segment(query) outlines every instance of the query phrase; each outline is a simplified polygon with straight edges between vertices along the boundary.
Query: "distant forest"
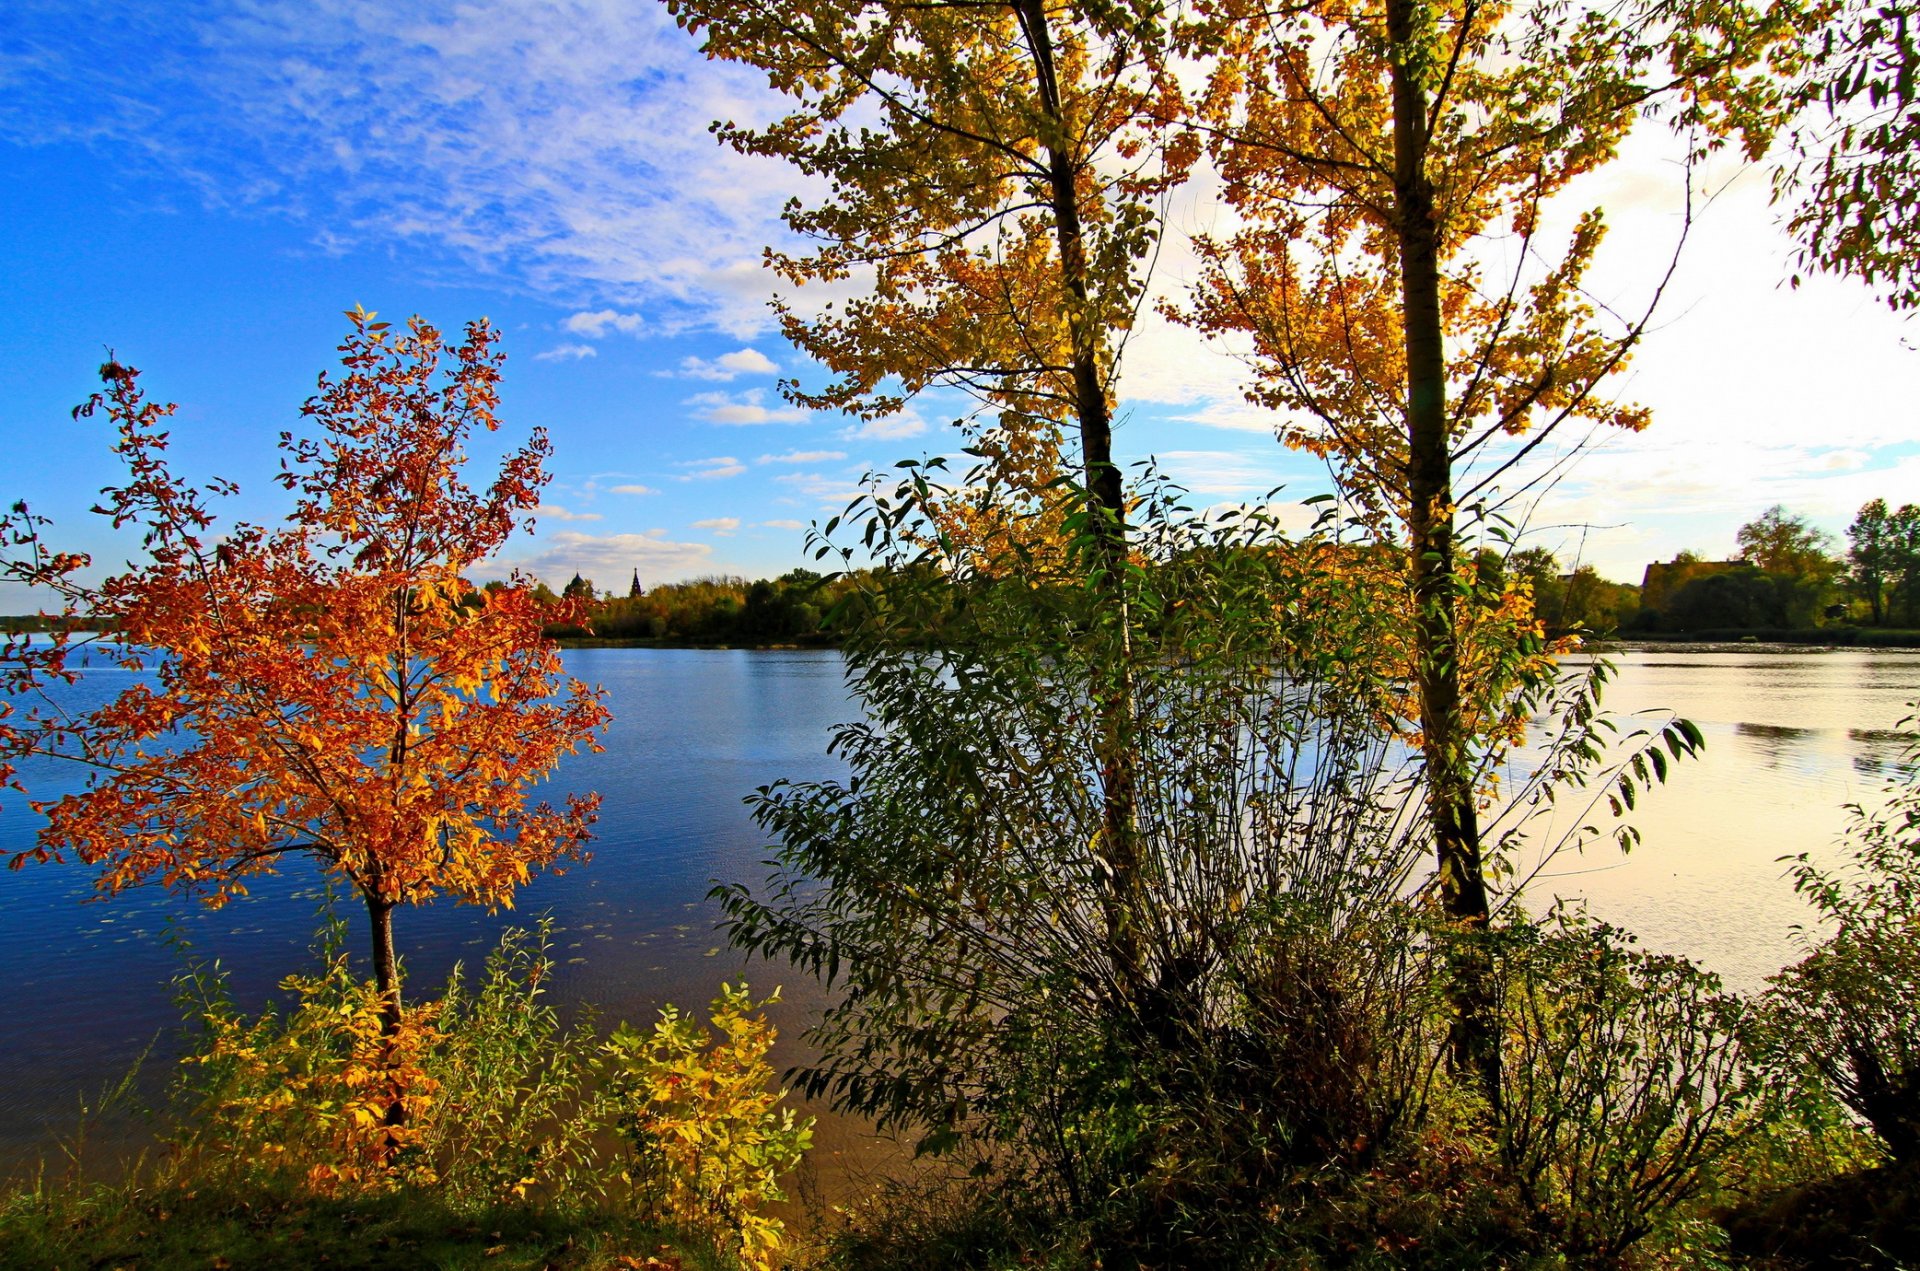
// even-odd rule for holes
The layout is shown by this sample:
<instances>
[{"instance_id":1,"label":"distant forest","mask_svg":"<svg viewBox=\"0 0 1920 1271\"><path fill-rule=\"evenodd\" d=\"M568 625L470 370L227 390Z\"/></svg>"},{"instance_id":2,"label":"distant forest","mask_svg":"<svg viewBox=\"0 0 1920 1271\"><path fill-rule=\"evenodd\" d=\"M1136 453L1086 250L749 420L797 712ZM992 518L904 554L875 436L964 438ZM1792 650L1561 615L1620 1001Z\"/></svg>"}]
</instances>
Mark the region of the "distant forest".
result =
<instances>
[{"instance_id":1,"label":"distant forest","mask_svg":"<svg viewBox=\"0 0 1920 1271\"><path fill-rule=\"evenodd\" d=\"M1738 557L1713 561L1691 551L1648 566L1641 585L1606 580L1589 564L1569 570L1546 548L1481 552L1475 564L1483 585L1518 576L1529 581L1536 616L1548 634L1584 633L1598 636L1728 638L1751 632L1774 638L1812 637L1831 643L1908 644L1920 626L1920 510L1910 503L1894 509L1878 498L1864 506L1847 532L1847 548L1780 506L1769 508L1737 531ZM587 625L552 625L546 632L553 639L672 645L836 645L863 616L840 602L861 590L861 573L827 575L800 567L768 580L721 574L643 589L636 578L623 596L577 574L557 593L541 583L535 593L550 602L563 596L587 602ZM13 633L95 629L87 619L0 615L0 628Z\"/></svg>"},{"instance_id":2,"label":"distant forest","mask_svg":"<svg viewBox=\"0 0 1920 1271\"><path fill-rule=\"evenodd\" d=\"M851 575L829 577L801 568L772 579L749 580L739 576L709 576L620 595L597 590L592 581L577 575L562 590L591 604L588 626L552 626L546 631L550 638L571 641L592 639L670 644L834 644L842 634L833 620L837 604L855 584ZM554 598L544 585L535 592Z\"/></svg>"}]
</instances>

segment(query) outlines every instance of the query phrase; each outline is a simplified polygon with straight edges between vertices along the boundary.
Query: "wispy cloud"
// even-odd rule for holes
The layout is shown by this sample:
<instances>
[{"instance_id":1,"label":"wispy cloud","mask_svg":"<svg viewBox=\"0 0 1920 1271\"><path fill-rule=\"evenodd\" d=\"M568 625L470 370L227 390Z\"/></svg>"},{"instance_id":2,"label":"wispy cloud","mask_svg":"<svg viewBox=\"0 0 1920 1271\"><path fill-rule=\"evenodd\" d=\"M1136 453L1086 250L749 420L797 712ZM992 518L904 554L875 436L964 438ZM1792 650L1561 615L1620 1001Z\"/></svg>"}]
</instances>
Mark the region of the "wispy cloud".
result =
<instances>
[{"instance_id":1,"label":"wispy cloud","mask_svg":"<svg viewBox=\"0 0 1920 1271\"><path fill-rule=\"evenodd\" d=\"M683 359L675 370L654 372L659 376L729 382L741 375L767 375L779 373L779 366L757 350L747 347L709 359L689 356Z\"/></svg>"},{"instance_id":2,"label":"wispy cloud","mask_svg":"<svg viewBox=\"0 0 1920 1271\"><path fill-rule=\"evenodd\" d=\"M756 526L763 528L792 531L806 528L806 522L792 519L773 519L758 522Z\"/></svg>"},{"instance_id":3,"label":"wispy cloud","mask_svg":"<svg viewBox=\"0 0 1920 1271\"><path fill-rule=\"evenodd\" d=\"M569 316L562 325L564 330L593 339L599 339L614 331L637 336L644 328L644 321L639 313L622 313L612 309L603 309L596 311L575 313Z\"/></svg>"},{"instance_id":4,"label":"wispy cloud","mask_svg":"<svg viewBox=\"0 0 1920 1271\"><path fill-rule=\"evenodd\" d=\"M186 7L74 6L64 0L11 0L1 72L9 107L0 114L0 138L17 144L84 143L110 157L115 171L186 186L210 206L282 214L310 227L316 247L338 251L369 243L403 248L422 273L434 272L434 256L558 298L604 298L624 313L644 310L656 330L708 325L745 337L768 327L762 246L781 237L777 209L807 182L790 168L722 149L701 125L710 118L769 119L779 105L756 71L706 60L663 5L596 0L400 0L374 7L351 0L311 0L293 7L252 0L212 0Z\"/></svg>"},{"instance_id":5,"label":"wispy cloud","mask_svg":"<svg viewBox=\"0 0 1920 1271\"><path fill-rule=\"evenodd\" d=\"M809 418L809 412L790 406L764 404L765 390L756 388L733 393L718 391L697 394L686 400L686 404L697 408L697 417L709 423L725 425L753 425L803 422Z\"/></svg>"},{"instance_id":6,"label":"wispy cloud","mask_svg":"<svg viewBox=\"0 0 1920 1271\"><path fill-rule=\"evenodd\" d=\"M1199 495L1234 497L1265 493L1281 483L1282 478L1275 468L1274 459L1284 457L1285 452L1275 445L1271 455L1250 455L1236 452L1207 450L1169 450L1155 456L1161 469L1182 488Z\"/></svg>"},{"instance_id":7,"label":"wispy cloud","mask_svg":"<svg viewBox=\"0 0 1920 1271\"><path fill-rule=\"evenodd\" d=\"M600 513L575 512L558 505L542 503L535 507L533 515L537 518L562 522L590 522L604 519Z\"/></svg>"},{"instance_id":8,"label":"wispy cloud","mask_svg":"<svg viewBox=\"0 0 1920 1271\"><path fill-rule=\"evenodd\" d=\"M802 498L822 506L843 507L865 492L856 476L833 476L821 473L805 472L780 475L772 479Z\"/></svg>"},{"instance_id":9,"label":"wispy cloud","mask_svg":"<svg viewBox=\"0 0 1920 1271\"><path fill-rule=\"evenodd\" d=\"M591 345L576 343L567 343L533 354L533 360L544 361L578 360L597 356L598 350Z\"/></svg>"},{"instance_id":10,"label":"wispy cloud","mask_svg":"<svg viewBox=\"0 0 1920 1271\"><path fill-rule=\"evenodd\" d=\"M693 528L707 530L718 535L730 535L740 527L742 521L736 517L717 517L703 519L692 522Z\"/></svg>"},{"instance_id":11,"label":"wispy cloud","mask_svg":"<svg viewBox=\"0 0 1920 1271\"><path fill-rule=\"evenodd\" d=\"M764 465L769 464L809 464L841 460L847 457L845 452L834 450L822 450L800 451L795 450L780 454L763 454L757 458L756 463Z\"/></svg>"},{"instance_id":12,"label":"wispy cloud","mask_svg":"<svg viewBox=\"0 0 1920 1271\"><path fill-rule=\"evenodd\" d=\"M732 456L722 456L680 463L676 466L690 470L676 479L682 481L712 480L735 477L747 471L747 466Z\"/></svg>"},{"instance_id":13,"label":"wispy cloud","mask_svg":"<svg viewBox=\"0 0 1920 1271\"><path fill-rule=\"evenodd\" d=\"M609 486L610 493L635 496L650 495L658 493L656 488L633 482Z\"/></svg>"},{"instance_id":14,"label":"wispy cloud","mask_svg":"<svg viewBox=\"0 0 1920 1271\"><path fill-rule=\"evenodd\" d=\"M840 436L847 440L897 440L922 435L928 431L929 425L918 413L909 408L897 414L861 423L842 430Z\"/></svg>"}]
</instances>

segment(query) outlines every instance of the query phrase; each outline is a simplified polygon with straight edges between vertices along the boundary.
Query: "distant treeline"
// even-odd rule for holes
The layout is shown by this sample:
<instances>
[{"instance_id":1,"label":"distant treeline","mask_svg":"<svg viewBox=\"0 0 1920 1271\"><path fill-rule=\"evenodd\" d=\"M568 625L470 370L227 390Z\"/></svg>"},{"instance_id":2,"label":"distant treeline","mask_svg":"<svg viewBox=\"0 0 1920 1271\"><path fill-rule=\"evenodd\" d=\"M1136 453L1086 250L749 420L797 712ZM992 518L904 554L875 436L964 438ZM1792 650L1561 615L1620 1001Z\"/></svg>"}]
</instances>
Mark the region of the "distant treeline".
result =
<instances>
[{"instance_id":1,"label":"distant treeline","mask_svg":"<svg viewBox=\"0 0 1920 1271\"><path fill-rule=\"evenodd\" d=\"M85 618L71 619L50 615L33 614L29 615L0 615L0 630L10 634L42 634L60 630L75 632L89 632L103 629L102 624L94 620Z\"/></svg>"},{"instance_id":2,"label":"distant treeline","mask_svg":"<svg viewBox=\"0 0 1920 1271\"><path fill-rule=\"evenodd\" d=\"M749 580L738 576L712 576L663 585L623 597L595 590L591 581L577 576L562 592L589 600L590 616L587 626L552 626L547 633L552 638L566 640L596 639L671 644L835 644L843 633L834 625L838 602L857 584L857 574L828 577L802 567L772 579Z\"/></svg>"}]
</instances>

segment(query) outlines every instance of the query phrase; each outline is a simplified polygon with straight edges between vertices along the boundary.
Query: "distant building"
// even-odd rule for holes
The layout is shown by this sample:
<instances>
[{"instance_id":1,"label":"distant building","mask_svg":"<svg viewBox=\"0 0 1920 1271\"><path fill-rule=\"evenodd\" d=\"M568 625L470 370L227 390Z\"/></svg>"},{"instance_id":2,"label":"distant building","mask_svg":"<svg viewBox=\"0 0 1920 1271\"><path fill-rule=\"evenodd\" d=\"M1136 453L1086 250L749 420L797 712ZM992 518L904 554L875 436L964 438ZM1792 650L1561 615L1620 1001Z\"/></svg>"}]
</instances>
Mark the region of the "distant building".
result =
<instances>
[{"instance_id":1,"label":"distant building","mask_svg":"<svg viewBox=\"0 0 1920 1271\"><path fill-rule=\"evenodd\" d=\"M1698 578L1754 568L1751 562L1744 560L1707 561L1693 558L1684 553L1670 562L1655 562L1647 564L1641 587L1640 604L1645 609L1663 612L1672 596L1685 584Z\"/></svg>"},{"instance_id":2,"label":"distant building","mask_svg":"<svg viewBox=\"0 0 1920 1271\"><path fill-rule=\"evenodd\" d=\"M629 593L629 598L641 598L645 593L640 581L636 568L633 573L632 581Z\"/></svg>"}]
</instances>

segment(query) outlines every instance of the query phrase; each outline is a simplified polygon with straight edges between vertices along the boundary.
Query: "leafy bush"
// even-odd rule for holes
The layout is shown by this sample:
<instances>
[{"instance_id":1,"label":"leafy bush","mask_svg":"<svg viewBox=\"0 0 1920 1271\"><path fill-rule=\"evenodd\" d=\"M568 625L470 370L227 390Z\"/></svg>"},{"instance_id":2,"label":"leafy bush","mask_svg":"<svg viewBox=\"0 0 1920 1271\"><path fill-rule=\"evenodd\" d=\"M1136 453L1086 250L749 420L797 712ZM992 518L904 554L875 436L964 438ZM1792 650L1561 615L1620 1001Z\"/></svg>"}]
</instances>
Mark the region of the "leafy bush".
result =
<instances>
[{"instance_id":1,"label":"leafy bush","mask_svg":"<svg viewBox=\"0 0 1920 1271\"><path fill-rule=\"evenodd\" d=\"M330 917L322 933L318 974L288 976L280 985L292 1000L248 1018L233 1002L218 966L196 965L175 985L190 1024L202 1031L196 1048L184 1057L180 1088L186 1107L176 1151L194 1160L189 1172L231 1184L298 1184L318 1195L387 1190L433 1178L432 1166L420 1149L421 1131L441 1086L424 1059L443 1039L436 1026L441 1007L435 1003L405 1011L391 1037L383 1036L384 995L352 973L344 947L345 923Z\"/></svg>"},{"instance_id":2,"label":"leafy bush","mask_svg":"<svg viewBox=\"0 0 1920 1271\"><path fill-rule=\"evenodd\" d=\"M382 1039L382 995L351 972L337 921L322 931L320 972L282 982L292 1000L250 1018L233 1005L218 967L197 967L181 979L182 997L202 1034L184 1064L184 1108L172 1174L227 1187L350 1200L401 1192L428 1196L450 1211L477 1214L524 1202L580 1208L640 1201L641 1220L672 1224L735 1251L749 1267L772 1267L783 1227L758 1211L781 1198L777 1178L796 1166L810 1143L810 1123L783 1109L765 1057L775 1035L754 1002L744 986L724 986L712 1009L724 1040L710 1048L708 1032L670 1006L649 1035L623 1027L602 1041L589 1020L569 1029L541 998L553 970L550 921L506 932L472 988L457 967L441 1000L406 1011L398 1034ZM635 1149L631 1163L608 1160L602 1143L616 1129Z\"/></svg>"},{"instance_id":3,"label":"leafy bush","mask_svg":"<svg viewBox=\"0 0 1920 1271\"><path fill-rule=\"evenodd\" d=\"M1683 959L1635 950L1630 935L1561 912L1542 924L1522 924L1499 934L1497 956L1503 972L1503 1087L1495 1118L1501 1162L1524 1204L1545 1218L1551 1239L1579 1265L1607 1265L1651 1233L1676 1233L1686 1202L1713 1186L1715 1165L1737 1141L1745 1097L1740 1043L1746 1009L1739 999L1721 992L1718 980Z\"/></svg>"},{"instance_id":4,"label":"leafy bush","mask_svg":"<svg viewBox=\"0 0 1920 1271\"><path fill-rule=\"evenodd\" d=\"M797 1166L811 1143L811 1118L797 1120L793 1110L777 1108L785 1092L768 1088L773 1072L765 1059L776 1033L759 1012L778 1000L778 992L756 1003L744 984L723 986L711 1006L712 1025L722 1034L717 1042L706 1028L669 1005L648 1034L623 1026L601 1047L593 1066L606 1082L601 1095L633 1152L629 1177L641 1199L644 1214L702 1234L734 1250L747 1267L765 1271L777 1266L784 1224L760 1211L766 1204L785 1199L777 1180Z\"/></svg>"},{"instance_id":5,"label":"leafy bush","mask_svg":"<svg viewBox=\"0 0 1920 1271\"><path fill-rule=\"evenodd\" d=\"M921 1149L1021 1184L1106 1248L1193 1265L1224 1255L1296 1171L1367 1157L1413 1122L1433 1071L1429 958L1413 893L1428 852L1416 762L1396 731L1403 710L1394 557L1324 535L1291 542L1260 512L1201 518L1155 491L1134 510L1143 552L1124 574L1125 604L1062 562L1086 561L1075 544L995 555L945 551L936 495L920 476L873 502L867 537L886 565L850 593L848 673L864 717L834 737L851 779L762 789L754 813L780 846L771 885L722 889L736 944L795 963L839 988L811 1037L821 1058L800 1071L804 1090L914 1134ZM1064 534L1084 533L1080 498L1065 484L1029 497L1057 501Z\"/></svg>"},{"instance_id":6,"label":"leafy bush","mask_svg":"<svg viewBox=\"0 0 1920 1271\"><path fill-rule=\"evenodd\" d=\"M1845 860L1837 869L1823 869L1801 854L1791 868L1797 891L1814 905L1827 932L1800 962L1774 977L1768 999L1771 1025L1769 1058L1775 1069L1794 1079L1816 1081L1871 1127L1894 1159L1909 1166L1920 1162L1920 780L1920 735L1909 718L1905 750L1883 806L1874 811L1854 805Z\"/></svg>"},{"instance_id":7,"label":"leafy bush","mask_svg":"<svg viewBox=\"0 0 1920 1271\"><path fill-rule=\"evenodd\" d=\"M590 1023L569 1030L541 999L552 970L550 921L504 933L473 989L457 966L440 1000L408 1009L394 1038L382 1040L379 992L353 975L344 946L345 924L330 919L321 935L319 972L282 981L292 1001L248 1018L233 1005L217 967L196 967L179 981L183 1003L202 1033L197 1048L185 1057L182 1087L187 1102L178 1150L201 1158L197 1169L264 1181L293 1169L317 1195L432 1187L453 1207L470 1209L595 1186L597 1121L583 1098L594 1034Z\"/></svg>"}]
</instances>

